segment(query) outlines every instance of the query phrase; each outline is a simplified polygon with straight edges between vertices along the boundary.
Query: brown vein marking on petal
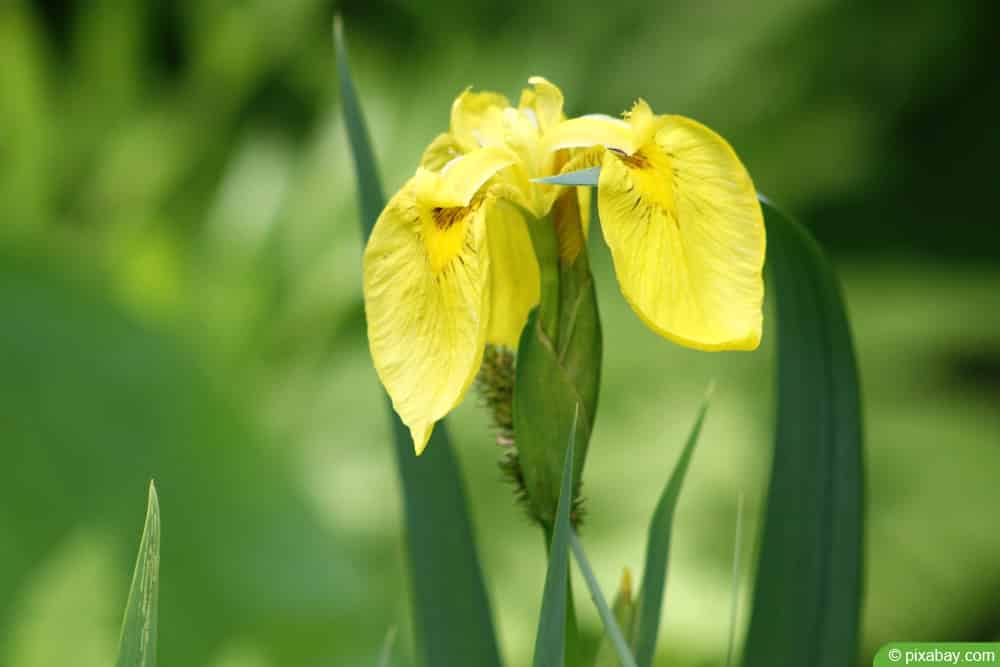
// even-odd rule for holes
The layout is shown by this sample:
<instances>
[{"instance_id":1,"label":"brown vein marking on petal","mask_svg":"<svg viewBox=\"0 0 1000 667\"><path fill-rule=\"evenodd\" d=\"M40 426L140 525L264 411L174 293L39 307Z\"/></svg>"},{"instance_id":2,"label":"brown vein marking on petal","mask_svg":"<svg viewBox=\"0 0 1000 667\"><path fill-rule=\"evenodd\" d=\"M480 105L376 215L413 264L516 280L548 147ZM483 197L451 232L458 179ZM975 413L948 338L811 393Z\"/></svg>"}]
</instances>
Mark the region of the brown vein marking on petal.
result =
<instances>
[{"instance_id":1,"label":"brown vein marking on petal","mask_svg":"<svg viewBox=\"0 0 1000 667\"><path fill-rule=\"evenodd\" d=\"M436 226L442 231L447 230L471 212L471 207L448 207L450 208L434 207L431 212Z\"/></svg>"},{"instance_id":2,"label":"brown vein marking on petal","mask_svg":"<svg viewBox=\"0 0 1000 667\"><path fill-rule=\"evenodd\" d=\"M631 168L642 169L648 168L650 166L650 162L646 155L641 150L629 155L617 149L610 149L621 161Z\"/></svg>"}]
</instances>

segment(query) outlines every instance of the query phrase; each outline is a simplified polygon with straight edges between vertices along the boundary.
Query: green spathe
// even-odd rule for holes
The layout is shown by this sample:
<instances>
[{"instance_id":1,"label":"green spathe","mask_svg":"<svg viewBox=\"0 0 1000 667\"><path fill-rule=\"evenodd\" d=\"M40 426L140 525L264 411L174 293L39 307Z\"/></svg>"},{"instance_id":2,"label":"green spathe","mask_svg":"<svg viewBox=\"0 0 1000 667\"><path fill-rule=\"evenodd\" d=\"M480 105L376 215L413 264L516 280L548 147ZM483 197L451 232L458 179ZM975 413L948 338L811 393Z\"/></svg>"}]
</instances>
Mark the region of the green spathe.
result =
<instances>
[{"instance_id":1,"label":"green spathe","mask_svg":"<svg viewBox=\"0 0 1000 667\"><path fill-rule=\"evenodd\" d=\"M597 406L602 350L602 338L595 293L585 248L568 264L559 259L559 238L550 217L528 223L541 271L541 303L531 313L519 343L513 404L514 430L530 514L545 526L551 526L555 516L563 460L575 414L580 410L574 441L574 499L578 490ZM574 513L574 524L580 516Z\"/></svg>"}]
</instances>

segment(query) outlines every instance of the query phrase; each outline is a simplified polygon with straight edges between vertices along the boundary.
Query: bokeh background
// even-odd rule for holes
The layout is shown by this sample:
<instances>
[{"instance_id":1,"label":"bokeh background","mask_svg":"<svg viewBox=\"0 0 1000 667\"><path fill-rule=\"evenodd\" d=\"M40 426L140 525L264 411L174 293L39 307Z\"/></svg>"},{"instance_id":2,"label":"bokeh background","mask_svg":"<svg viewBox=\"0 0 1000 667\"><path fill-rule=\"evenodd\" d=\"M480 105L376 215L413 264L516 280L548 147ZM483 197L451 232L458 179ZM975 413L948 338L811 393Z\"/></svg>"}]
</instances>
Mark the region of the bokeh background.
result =
<instances>
[{"instance_id":1,"label":"bokeh background","mask_svg":"<svg viewBox=\"0 0 1000 667\"><path fill-rule=\"evenodd\" d=\"M3 0L0 17L0 663L25 667L111 665L150 478L158 480L163 516L161 664L248 667L373 664L388 630L398 627L397 665L412 664L397 491L386 415L365 345L354 181L338 106L330 28L335 10L343 13L354 70L389 191L412 173L424 144L446 127L451 99L466 86L499 90L514 98L530 74L543 74L563 87L570 113L620 112L642 95L658 110L695 116L731 140L762 190L802 217L829 250L844 281L863 377L868 448L868 543L863 665L884 640L1000 640L1000 307L1000 229L995 212L998 6L995 2L836 2L831 0L497 3L481 0L333 3L326 0L46 0ZM770 450L772 362L768 343L758 353L697 353L668 344L642 327L619 295L599 233L591 237L605 330L605 384L585 480L589 519L583 534L602 583L611 594L623 567L640 568L646 523L710 379L717 394L680 503L658 665L720 665L725 657L737 504L745 498L741 625ZM515 507L495 465L498 455L483 410L470 398L450 421L464 471L505 657L510 665L528 664L544 571L542 538ZM578 594L582 628L595 642L600 625L585 595Z\"/></svg>"}]
</instances>

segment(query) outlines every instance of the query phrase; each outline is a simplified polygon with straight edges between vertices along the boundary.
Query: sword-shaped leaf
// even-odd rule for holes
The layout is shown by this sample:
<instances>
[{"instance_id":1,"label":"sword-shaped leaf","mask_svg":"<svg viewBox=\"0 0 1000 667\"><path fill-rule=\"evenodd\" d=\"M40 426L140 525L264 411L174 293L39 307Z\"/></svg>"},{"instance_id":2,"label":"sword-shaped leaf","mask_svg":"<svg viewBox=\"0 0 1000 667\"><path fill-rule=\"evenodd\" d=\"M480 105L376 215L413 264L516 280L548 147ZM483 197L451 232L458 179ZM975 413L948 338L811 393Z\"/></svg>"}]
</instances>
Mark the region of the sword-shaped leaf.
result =
<instances>
[{"instance_id":1,"label":"sword-shaped leaf","mask_svg":"<svg viewBox=\"0 0 1000 667\"><path fill-rule=\"evenodd\" d=\"M156 656L158 615L160 544L160 513L155 484L150 481L146 517L137 557L120 635L117 667L156 667Z\"/></svg>"},{"instance_id":2,"label":"sword-shaped leaf","mask_svg":"<svg viewBox=\"0 0 1000 667\"><path fill-rule=\"evenodd\" d=\"M858 374L846 311L834 271L809 233L764 199L766 215L770 292L777 305L777 420L774 453L744 663L748 667L800 664L815 667L838 667L856 663L862 582L863 506L863 444Z\"/></svg>"},{"instance_id":3,"label":"sword-shaped leaf","mask_svg":"<svg viewBox=\"0 0 1000 667\"><path fill-rule=\"evenodd\" d=\"M575 436L578 414L574 419L565 455L559 496L553 530L543 594L541 612L536 637L533 667L563 667L565 662L569 564L569 546L572 530L570 522L570 511L573 499L573 464Z\"/></svg>"},{"instance_id":4,"label":"sword-shaped leaf","mask_svg":"<svg viewBox=\"0 0 1000 667\"><path fill-rule=\"evenodd\" d=\"M464 485L443 420L437 423L426 451L419 459L415 456L409 433L386 400L393 426L394 449L401 485L416 641L426 667L470 664L499 667L500 663L491 610L473 534ZM362 241L367 239L385 201L366 126L349 70L339 16L334 29L342 107L357 175L360 200Z\"/></svg>"},{"instance_id":5,"label":"sword-shaped leaf","mask_svg":"<svg viewBox=\"0 0 1000 667\"><path fill-rule=\"evenodd\" d=\"M682 485L707 412L711 390L709 389L690 434L671 475L662 492L650 523L648 534L645 563L639 599L638 618L638 634L636 642L636 661L639 667L651 667L654 658L665 589L673 520Z\"/></svg>"}]
</instances>

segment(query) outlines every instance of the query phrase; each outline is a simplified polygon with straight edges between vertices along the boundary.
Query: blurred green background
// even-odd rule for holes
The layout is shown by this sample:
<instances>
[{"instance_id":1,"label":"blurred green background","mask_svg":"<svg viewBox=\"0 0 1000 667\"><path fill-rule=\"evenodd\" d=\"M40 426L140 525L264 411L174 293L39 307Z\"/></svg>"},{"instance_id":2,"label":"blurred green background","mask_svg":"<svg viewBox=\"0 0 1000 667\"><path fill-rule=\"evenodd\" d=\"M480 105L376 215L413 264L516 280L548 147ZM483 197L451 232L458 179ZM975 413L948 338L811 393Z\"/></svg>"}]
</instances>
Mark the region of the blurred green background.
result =
<instances>
[{"instance_id":1,"label":"blurred green background","mask_svg":"<svg viewBox=\"0 0 1000 667\"><path fill-rule=\"evenodd\" d=\"M401 631L397 665L411 664L405 576L388 422L365 344L354 182L336 94L330 27L337 3L317 0L2 1L0 17L0 665L110 665L151 477L158 481L163 517L161 663L245 667L373 664L389 627ZM1000 409L1000 232L993 204L999 143L994 2L834 2L829 0L734 2L493 3L486 0L371 3L342 3L355 75L389 191L413 172L423 146L446 127L451 99L467 85L516 94L531 74L543 74L564 88L569 113L620 112L641 95L657 110L694 116L731 140L763 192L801 215L832 254L844 282L863 374L868 442L867 589L862 664L887 640L1000 640ZM622 302L599 234L591 236L605 330L604 389L584 485L589 519L582 536L609 595L624 565L639 570L647 521L710 379L718 388L678 511L659 665L719 665L725 657L736 505L742 495L748 509L742 571L748 577L769 458L772 412L770 351L707 354L680 349L649 333ZM452 436L465 471L504 655L512 666L529 662L544 573L542 536L514 506L500 476L485 413L471 397L452 418ZM584 594L577 595L583 629L595 640L600 624Z\"/></svg>"}]
</instances>

